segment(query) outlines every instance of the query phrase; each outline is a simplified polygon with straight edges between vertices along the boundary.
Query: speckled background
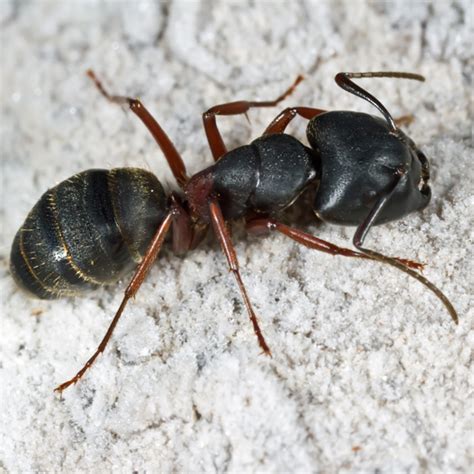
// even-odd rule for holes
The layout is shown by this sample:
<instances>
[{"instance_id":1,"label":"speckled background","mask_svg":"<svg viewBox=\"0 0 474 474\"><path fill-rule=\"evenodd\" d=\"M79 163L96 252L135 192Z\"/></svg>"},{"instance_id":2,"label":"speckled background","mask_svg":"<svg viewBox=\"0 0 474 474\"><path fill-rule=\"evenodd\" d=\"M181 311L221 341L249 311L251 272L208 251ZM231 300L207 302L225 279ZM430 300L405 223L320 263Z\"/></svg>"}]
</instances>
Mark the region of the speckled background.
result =
<instances>
[{"instance_id":1,"label":"speckled background","mask_svg":"<svg viewBox=\"0 0 474 474\"><path fill-rule=\"evenodd\" d=\"M473 248L472 83L473 2L329 2L320 1L242 2L12 2L0 1L2 198L1 203L0 284L2 300L0 351L0 470L7 472L145 472L452 473L472 470L473 409L471 351L474 341L472 329ZM426 83L378 79L363 82L396 116L413 113L416 120L406 129L431 159L434 198L424 212L375 229L366 242L381 251L427 262L425 274L451 298L460 315L460 326L454 327L444 307L417 282L389 267L313 252L277 235L264 239L251 238L238 226L234 235L243 275L274 358L262 357L220 247L212 239L183 259L166 250L123 317L107 350L80 384L57 397L51 389L74 374L94 350L120 301L126 281L82 298L48 302L29 299L15 287L7 269L12 238L33 204L47 188L86 168L139 166L153 171L170 189L175 185L160 151L137 118L105 101L83 73L91 66L112 91L140 97L173 139L192 174L212 162L199 115L213 104L240 99L273 99L301 73L307 78L284 104L373 111L369 105L338 88L332 79L339 70L408 70L426 75ZM249 113L250 125L243 117L223 118L218 122L230 147L245 143L258 136L279 110L260 110ZM298 225L323 238L349 247L354 229L332 226L304 217ZM296 121L289 132L304 141L304 121Z\"/></svg>"}]
</instances>

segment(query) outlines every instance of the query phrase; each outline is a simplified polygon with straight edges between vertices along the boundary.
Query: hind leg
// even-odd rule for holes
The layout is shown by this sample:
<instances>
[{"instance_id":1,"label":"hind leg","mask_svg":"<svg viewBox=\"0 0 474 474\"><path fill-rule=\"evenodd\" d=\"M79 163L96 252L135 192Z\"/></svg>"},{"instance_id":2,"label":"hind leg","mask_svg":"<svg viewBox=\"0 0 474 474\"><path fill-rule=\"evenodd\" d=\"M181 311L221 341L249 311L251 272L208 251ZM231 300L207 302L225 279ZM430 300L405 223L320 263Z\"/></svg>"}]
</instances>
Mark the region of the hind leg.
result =
<instances>
[{"instance_id":1,"label":"hind leg","mask_svg":"<svg viewBox=\"0 0 474 474\"><path fill-rule=\"evenodd\" d=\"M162 151L167 161L176 180L182 189L188 179L184 163L180 155L174 145L165 132L151 114L139 100L127 97L115 95L110 95L103 86L101 82L92 70L88 70L87 74L92 80L102 95L108 100L119 105L126 105L132 110L144 124L150 132Z\"/></svg>"}]
</instances>

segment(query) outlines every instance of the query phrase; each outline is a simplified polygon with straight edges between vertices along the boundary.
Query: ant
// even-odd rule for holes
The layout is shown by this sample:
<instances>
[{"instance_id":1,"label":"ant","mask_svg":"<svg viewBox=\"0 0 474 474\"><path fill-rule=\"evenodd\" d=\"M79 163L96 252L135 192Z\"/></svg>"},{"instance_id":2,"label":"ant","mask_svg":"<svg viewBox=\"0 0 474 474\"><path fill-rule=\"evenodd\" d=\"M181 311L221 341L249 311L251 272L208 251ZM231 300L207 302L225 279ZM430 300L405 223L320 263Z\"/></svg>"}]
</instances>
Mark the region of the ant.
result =
<instances>
[{"instance_id":1,"label":"ant","mask_svg":"<svg viewBox=\"0 0 474 474\"><path fill-rule=\"evenodd\" d=\"M308 107L291 107L284 110L273 120L262 135L249 144L228 151L216 123L216 116L246 114L251 108L275 106L290 95L303 78L299 75L290 88L274 101L238 101L214 106L203 114L204 128L215 163L191 177L187 175L183 160L164 130L139 100L109 94L91 69L87 74L104 97L112 103L129 107L145 125L161 149L181 190L167 195L157 178L150 172L138 168L94 169L79 173L44 193L27 217L14 240L11 253L11 271L20 286L39 298L57 298L116 281L136 266L135 272L125 291L123 299L104 337L95 352L76 375L55 389L59 393L79 380L104 350L129 300L134 297L161 249L168 233L172 231L171 245L175 252L182 253L194 248L200 243L208 229L212 227L238 285L260 347L265 355L272 355L263 335L240 274L238 261L228 226L230 222L244 217L248 231L260 235L276 231L307 247L331 254L379 261L393 266L418 280L442 301L456 325L459 321L456 311L446 296L419 272L424 265L411 260L387 256L363 246L371 226L402 218L412 211L424 209L431 199L428 159L409 137L399 129L397 123L378 99L354 83L352 79L386 77L424 81L423 75L401 72L338 73L334 79L341 88L369 102L382 114L383 118L352 111L329 111ZM356 226L353 243L357 251L340 247L275 220L278 213L291 206L309 187L316 190L312 208L317 217L331 223ZM308 120L306 133L310 148L283 132L296 115Z\"/></svg>"}]
</instances>

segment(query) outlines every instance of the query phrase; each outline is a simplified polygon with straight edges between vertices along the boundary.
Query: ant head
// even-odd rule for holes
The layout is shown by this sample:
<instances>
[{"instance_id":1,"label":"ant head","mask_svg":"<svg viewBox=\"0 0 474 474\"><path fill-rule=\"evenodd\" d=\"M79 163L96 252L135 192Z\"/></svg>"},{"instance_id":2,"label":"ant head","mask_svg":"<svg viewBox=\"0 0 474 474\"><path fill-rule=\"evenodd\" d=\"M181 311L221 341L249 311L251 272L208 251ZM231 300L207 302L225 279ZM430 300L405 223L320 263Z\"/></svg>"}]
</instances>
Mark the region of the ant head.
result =
<instances>
[{"instance_id":1,"label":"ant head","mask_svg":"<svg viewBox=\"0 0 474 474\"><path fill-rule=\"evenodd\" d=\"M400 182L395 192L377 218L377 224L399 219L411 212L425 208L430 200L429 169L425 155L418 149L413 141L400 130L393 131L388 123L383 119L359 112L345 111L332 111L317 116L308 123L307 136L312 147L319 155L321 162L321 177L313 208L320 218L329 222L350 225L359 225L366 217L377 201L393 184L397 179L397 175L401 177Z\"/></svg>"},{"instance_id":2,"label":"ant head","mask_svg":"<svg viewBox=\"0 0 474 474\"><path fill-rule=\"evenodd\" d=\"M390 135L395 137L401 142L402 148L393 143L394 149L400 148L393 156L399 155L402 167L395 167L403 173L402 184L394 197L393 202L387 206L386 215L380 220L385 221L398 218L413 211L423 209L429 203L431 196L431 191L428 184L429 178L429 165L425 156L417 147L413 141L399 129L396 122L383 104L374 96L353 82L351 79L372 78L380 78L387 77L414 80L423 82L425 78L418 74L392 71L388 72L348 73L338 73L335 78L337 84L343 89L369 102L380 111L384 118ZM384 177L380 176L381 183Z\"/></svg>"}]
</instances>

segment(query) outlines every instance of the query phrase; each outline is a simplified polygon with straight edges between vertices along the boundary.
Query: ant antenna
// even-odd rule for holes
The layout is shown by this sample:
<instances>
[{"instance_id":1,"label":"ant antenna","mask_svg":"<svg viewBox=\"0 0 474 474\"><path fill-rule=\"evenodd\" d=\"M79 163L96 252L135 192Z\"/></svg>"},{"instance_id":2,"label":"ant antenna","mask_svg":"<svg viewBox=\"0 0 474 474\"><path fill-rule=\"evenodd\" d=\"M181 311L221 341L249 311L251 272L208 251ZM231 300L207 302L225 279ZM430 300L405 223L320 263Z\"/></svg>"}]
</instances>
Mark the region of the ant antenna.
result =
<instances>
[{"instance_id":1,"label":"ant antenna","mask_svg":"<svg viewBox=\"0 0 474 474\"><path fill-rule=\"evenodd\" d=\"M418 74L402 72L388 72L364 72L358 73L344 72L338 73L335 77L336 83L344 90L366 100L377 108L382 114L391 127L393 131L397 131L396 123L388 111L378 99L352 81L351 78L362 78L385 77L409 79L424 82L425 78Z\"/></svg>"}]
</instances>

